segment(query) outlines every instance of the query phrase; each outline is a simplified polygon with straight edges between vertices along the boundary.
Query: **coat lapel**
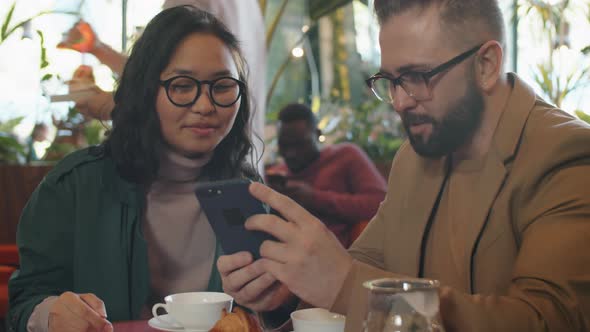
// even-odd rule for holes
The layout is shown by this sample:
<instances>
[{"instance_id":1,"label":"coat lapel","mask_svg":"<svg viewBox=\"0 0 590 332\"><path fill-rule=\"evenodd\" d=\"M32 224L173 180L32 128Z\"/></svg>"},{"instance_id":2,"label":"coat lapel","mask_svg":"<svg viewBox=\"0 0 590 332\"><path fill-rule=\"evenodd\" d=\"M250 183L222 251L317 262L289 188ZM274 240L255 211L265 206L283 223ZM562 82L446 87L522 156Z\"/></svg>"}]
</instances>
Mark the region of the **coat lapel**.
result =
<instances>
[{"instance_id":1,"label":"coat lapel","mask_svg":"<svg viewBox=\"0 0 590 332\"><path fill-rule=\"evenodd\" d=\"M129 306L128 319L135 319L139 318L142 310L148 298L150 288L149 264L147 254L147 244L142 233L142 218L145 202L145 192L142 186L126 181L120 176L115 167L114 163L106 163L103 172L103 181L102 185L106 195L112 198L119 203L120 215L119 223L122 230L122 242L125 247L127 268L127 295L129 299Z\"/></svg>"},{"instance_id":2,"label":"coat lapel","mask_svg":"<svg viewBox=\"0 0 590 332\"><path fill-rule=\"evenodd\" d=\"M463 272L470 277L468 287L473 293L473 285L471 273L473 262L473 254L486 225L492 207L505 181L507 174L504 164L492 150L486 160L484 167L479 175L478 180L471 188L474 189L469 194L476 198L470 202L469 206L463 207L469 211L461 215L462 217L467 216L468 220L464 221L467 226L464 232L464 238L458 240L463 241L468 254L460 257L454 257L465 263L460 265L466 268Z\"/></svg>"},{"instance_id":3,"label":"coat lapel","mask_svg":"<svg viewBox=\"0 0 590 332\"><path fill-rule=\"evenodd\" d=\"M416 170L414 178L411 182L415 184L405 196L404 211L408 211L409 216L401 216L401 218L406 218L407 222L400 224L405 229L400 232L407 235L403 237L403 242L402 247L406 253L415 253L412 259L403 259L400 268L400 272L418 276L420 267L421 249L424 235L428 222L431 213L444 180L446 173L446 169L447 157L435 161L431 161L417 156Z\"/></svg>"},{"instance_id":4,"label":"coat lapel","mask_svg":"<svg viewBox=\"0 0 590 332\"><path fill-rule=\"evenodd\" d=\"M109 162L104 165L101 184L110 197L112 197L116 200L132 208L138 207L141 203L141 199L137 198L143 196L139 195L141 188L139 185L126 181L121 177L116 169L114 162Z\"/></svg>"},{"instance_id":5,"label":"coat lapel","mask_svg":"<svg viewBox=\"0 0 590 332\"><path fill-rule=\"evenodd\" d=\"M473 266L478 244L486 227L493 205L503 186L509 174L506 165L514 159L526 121L535 103L536 97L533 91L513 74L508 74L508 80L513 84L513 90L503 111L494 135L493 142L478 180L474 186L472 195L476 198L471 205L465 208L471 209L469 225L465 233L465 243L469 253L468 257L469 261L465 265L470 269L464 272L469 276L469 288L471 292L475 292L473 280ZM496 234L487 234L487 236L493 238Z\"/></svg>"}]
</instances>

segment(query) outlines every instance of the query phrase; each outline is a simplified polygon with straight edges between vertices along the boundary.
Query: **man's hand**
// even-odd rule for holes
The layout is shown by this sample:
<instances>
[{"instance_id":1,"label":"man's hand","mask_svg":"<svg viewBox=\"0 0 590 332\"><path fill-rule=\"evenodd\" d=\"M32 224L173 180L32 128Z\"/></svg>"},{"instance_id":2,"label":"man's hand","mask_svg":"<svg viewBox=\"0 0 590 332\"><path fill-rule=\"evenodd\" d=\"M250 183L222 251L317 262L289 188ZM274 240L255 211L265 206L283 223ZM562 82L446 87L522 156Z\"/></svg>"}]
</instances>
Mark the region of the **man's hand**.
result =
<instances>
[{"instance_id":1,"label":"man's hand","mask_svg":"<svg viewBox=\"0 0 590 332\"><path fill-rule=\"evenodd\" d=\"M250 191L254 197L269 205L287 219L286 221L274 215L257 215L249 218L245 225L247 229L261 231L271 234L281 242L266 240L261 247L261 254L262 258L250 265L251 272L242 279L247 279L256 274L262 275L266 270L302 300L317 307L329 308L333 303L352 266L352 257L347 253L333 233L328 230L325 225L292 200L259 183L252 183L250 187ZM240 262L236 262L234 266L246 266L250 261L244 256ZM261 269L258 264L262 265Z\"/></svg>"},{"instance_id":2,"label":"man's hand","mask_svg":"<svg viewBox=\"0 0 590 332\"><path fill-rule=\"evenodd\" d=\"M274 310L287 301L291 294L287 288L279 282L269 273L264 270L260 260L254 262L250 253L246 252L240 252L232 255L222 256L218 259L217 264L218 269L221 275L224 292L232 296L236 302L253 310L261 312Z\"/></svg>"},{"instance_id":3,"label":"man's hand","mask_svg":"<svg viewBox=\"0 0 590 332\"><path fill-rule=\"evenodd\" d=\"M105 307L103 302L93 294L77 294L70 292L65 292L58 298L52 306L49 312L48 327L48 332L113 332L113 326L106 318L107 316Z\"/></svg>"},{"instance_id":4,"label":"man's hand","mask_svg":"<svg viewBox=\"0 0 590 332\"><path fill-rule=\"evenodd\" d=\"M283 194L294 200L298 203L304 206L309 206L313 198L313 188L307 183L302 181L294 180L287 180L285 186L279 192Z\"/></svg>"}]
</instances>

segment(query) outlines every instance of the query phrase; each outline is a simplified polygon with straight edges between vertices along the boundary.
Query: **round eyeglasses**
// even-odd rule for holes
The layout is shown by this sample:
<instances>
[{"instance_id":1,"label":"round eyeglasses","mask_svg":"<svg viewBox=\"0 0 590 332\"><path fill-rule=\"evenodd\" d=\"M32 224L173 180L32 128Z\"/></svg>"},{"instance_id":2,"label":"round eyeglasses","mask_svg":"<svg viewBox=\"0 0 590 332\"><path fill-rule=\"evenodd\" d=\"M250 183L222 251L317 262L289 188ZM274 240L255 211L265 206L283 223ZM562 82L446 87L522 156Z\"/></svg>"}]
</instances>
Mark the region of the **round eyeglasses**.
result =
<instances>
[{"instance_id":1,"label":"round eyeglasses","mask_svg":"<svg viewBox=\"0 0 590 332\"><path fill-rule=\"evenodd\" d=\"M452 68L476 53L484 44L480 44L459 55L427 72L411 71L407 71L395 78L389 74L380 72L367 79L366 83L378 99L385 102L394 103L394 96L395 88L399 86L411 97L418 101L426 100L431 98L431 94L430 79L436 75Z\"/></svg>"},{"instance_id":2,"label":"round eyeglasses","mask_svg":"<svg viewBox=\"0 0 590 332\"><path fill-rule=\"evenodd\" d=\"M240 98L246 85L241 81L232 77L222 77L212 80L198 80L192 77L182 75L170 78L159 82L165 89L168 98L172 104L181 107L185 107L193 105L201 95L203 85L209 85L209 97L213 104L222 107L229 107L236 103Z\"/></svg>"}]
</instances>

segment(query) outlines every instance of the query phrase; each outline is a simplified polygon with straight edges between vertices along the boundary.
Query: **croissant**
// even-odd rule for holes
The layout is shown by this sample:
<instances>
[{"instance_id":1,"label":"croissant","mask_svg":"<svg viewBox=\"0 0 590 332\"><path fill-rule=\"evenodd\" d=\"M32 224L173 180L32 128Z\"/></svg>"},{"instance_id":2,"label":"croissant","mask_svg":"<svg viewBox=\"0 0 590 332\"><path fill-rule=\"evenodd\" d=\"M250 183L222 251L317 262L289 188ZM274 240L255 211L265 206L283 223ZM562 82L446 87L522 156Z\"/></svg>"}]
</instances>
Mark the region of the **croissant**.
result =
<instances>
[{"instance_id":1,"label":"croissant","mask_svg":"<svg viewBox=\"0 0 590 332\"><path fill-rule=\"evenodd\" d=\"M262 330L257 322L254 318L239 307L235 307L232 313L227 313L224 307L222 314L222 317L209 332L262 332Z\"/></svg>"}]
</instances>

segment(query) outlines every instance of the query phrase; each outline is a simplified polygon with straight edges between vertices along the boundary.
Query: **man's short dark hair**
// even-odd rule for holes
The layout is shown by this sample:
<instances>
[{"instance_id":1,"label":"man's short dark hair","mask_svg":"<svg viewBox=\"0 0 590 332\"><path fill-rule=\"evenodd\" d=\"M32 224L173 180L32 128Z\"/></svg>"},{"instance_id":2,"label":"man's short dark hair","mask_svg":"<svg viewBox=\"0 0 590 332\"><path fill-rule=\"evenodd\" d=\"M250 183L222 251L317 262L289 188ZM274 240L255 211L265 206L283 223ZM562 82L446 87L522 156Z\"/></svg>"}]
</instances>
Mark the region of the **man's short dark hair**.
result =
<instances>
[{"instance_id":1,"label":"man's short dark hair","mask_svg":"<svg viewBox=\"0 0 590 332\"><path fill-rule=\"evenodd\" d=\"M282 108L278 116L279 121L283 123L287 123L300 120L304 120L309 124L311 128L317 128L317 119L315 115L311 109L306 105L299 103L292 103Z\"/></svg>"},{"instance_id":2,"label":"man's short dark hair","mask_svg":"<svg viewBox=\"0 0 590 332\"><path fill-rule=\"evenodd\" d=\"M471 31L478 31L472 27L479 26L486 30L493 38L503 44L505 43L505 32L504 21L501 9L497 0L375 0L374 5L376 14L381 25L382 25L391 17L402 13L410 9L417 8L426 8L432 5L436 5L440 6L441 12L441 20L442 24L446 24L450 31L458 38L462 38L469 39Z\"/></svg>"}]
</instances>

